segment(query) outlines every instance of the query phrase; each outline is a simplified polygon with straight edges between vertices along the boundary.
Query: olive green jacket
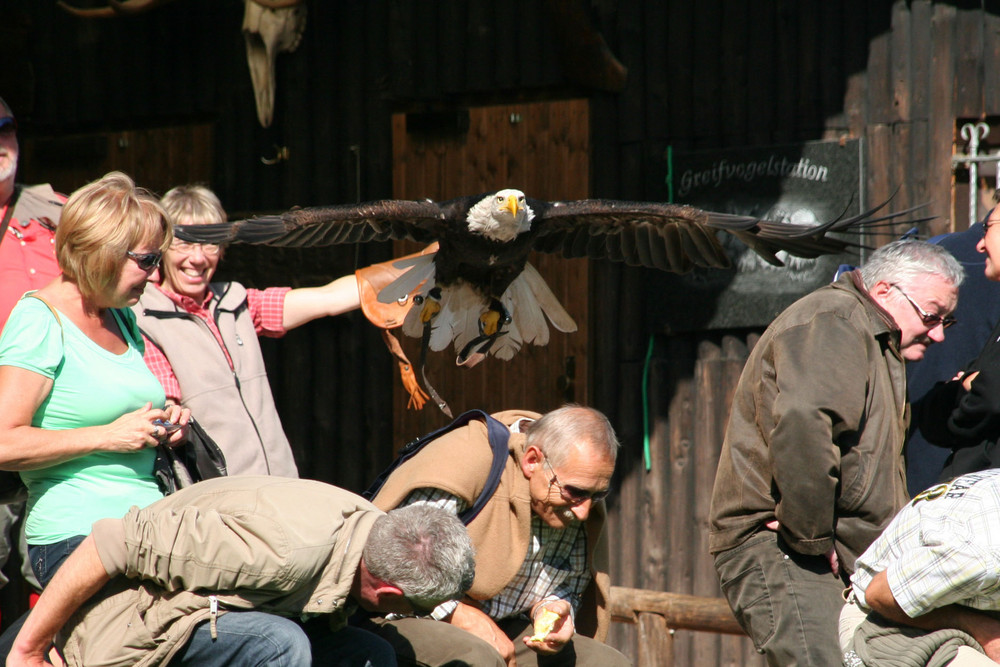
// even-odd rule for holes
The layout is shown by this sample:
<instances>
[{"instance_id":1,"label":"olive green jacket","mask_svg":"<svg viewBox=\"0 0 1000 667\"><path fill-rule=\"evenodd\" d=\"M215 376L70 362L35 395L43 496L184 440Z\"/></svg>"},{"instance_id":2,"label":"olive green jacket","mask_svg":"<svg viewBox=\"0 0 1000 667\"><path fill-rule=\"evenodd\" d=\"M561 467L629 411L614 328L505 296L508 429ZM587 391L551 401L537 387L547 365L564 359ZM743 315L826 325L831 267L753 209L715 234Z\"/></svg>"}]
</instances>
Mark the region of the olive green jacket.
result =
<instances>
[{"instance_id":1,"label":"olive green jacket","mask_svg":"<svg viewBox=\"0 0 1000 667\"><path fill-rule=\"evenodd\" d=\"M340 628L355 605L349 602L349 595L372 524L383 513L356 494L316 481L260 476L216 478L188 487L143 509L133 507L124 518L96 521L93 532L100 559L112 581L74 615L62 631L60 644L69 665L164 665L186 644L196 624L211 617L211 598L217 599L219 611L254 609L298 618L303 614L331 614L331 626Z\"/></svg>"},{"instance_id":2,"label":"olive green jacket","mask_svg":"<svg viewBox=\"0 0 1000 667\"><path fill-rule=\"evenodd\" d=\"M841 565L851 574L856 559L874 540L907 500L903 447L909 416L899 330L891 316L870 298L855 271L795 302L773 322L756 344L746 364L736 390L715 482L710 514L710 549L714 554L736 546L777 518L781 535L791 549L806 555L824 555L835 543Z\"/></svg>"}]
</instances>

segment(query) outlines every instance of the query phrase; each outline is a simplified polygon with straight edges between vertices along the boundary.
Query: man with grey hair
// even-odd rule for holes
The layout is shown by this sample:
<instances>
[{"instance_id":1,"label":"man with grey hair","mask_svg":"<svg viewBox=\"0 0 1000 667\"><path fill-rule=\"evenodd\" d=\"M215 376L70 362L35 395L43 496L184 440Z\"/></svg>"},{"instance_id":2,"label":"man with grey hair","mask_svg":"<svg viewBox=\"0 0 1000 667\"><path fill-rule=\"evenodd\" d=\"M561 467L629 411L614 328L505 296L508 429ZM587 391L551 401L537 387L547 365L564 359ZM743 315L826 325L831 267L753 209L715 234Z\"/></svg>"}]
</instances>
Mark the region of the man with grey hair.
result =
<instances>
[{"instance_id":1,"label":"man with grey hair","mask_svg":"<svg viewBox=\"0 0 1000 667\"><path fill-rule=\"evenodd\" d=\"M719 463L710 512L710 546L723 590L739 622L771 665L840 665L837 625L843 590L859 555L872 543L907 499L903 447L908 421L904 360L919 361L928 345L943 340L964 274L960 264L943 247L906 240L890 243L876 251L861 270L852 271L794 303L775 319L754 347L737 386Z\"/></svg>"},{"instance_id":2,"label":"man with grey hair","mask_svg":"<svg viewBox=\"0 0 1000 667\"><path fill-rule=\"evenodd\" d=\"M603 643L610 622L606 543L601 535L606 514L604 503L614 471L619 441L604 414L590 408L570 404L544 415L515 409L493 415L494 427L510 433L506 443L508 456L496 490L467 527L476 549L476 577L465 599L435 607L428 618L394 617L376 621L376 630L394 645L400 665L492 666L585 665L612 667L629 664L625 657ZM489 479L493 455L485 422L474 420L432 440L389 475L373 502L383 509L429 502L457 515L475 505Z\"/></svg>"},{"instance_id":3,"label":"man with grey hair","mask_svg":"<svg viewBox=\"0 0 1000 667\"><path fill-rule=\"evenodd\" d=\"M384 513L359 496L317 481L275 477L237 476L203 481L143 508L133 507L124 518L100 520L47 586L14 643L6 665L40 665L54 635L68 665L124 664L161 665L395 665L394 651L387 643L367 631L345 625L348 618L359 606L367 611L416 613L460 596L472 584L475 562L469 535L457 517L436 507L421 505Z\"/></svg>"}]
</instances>

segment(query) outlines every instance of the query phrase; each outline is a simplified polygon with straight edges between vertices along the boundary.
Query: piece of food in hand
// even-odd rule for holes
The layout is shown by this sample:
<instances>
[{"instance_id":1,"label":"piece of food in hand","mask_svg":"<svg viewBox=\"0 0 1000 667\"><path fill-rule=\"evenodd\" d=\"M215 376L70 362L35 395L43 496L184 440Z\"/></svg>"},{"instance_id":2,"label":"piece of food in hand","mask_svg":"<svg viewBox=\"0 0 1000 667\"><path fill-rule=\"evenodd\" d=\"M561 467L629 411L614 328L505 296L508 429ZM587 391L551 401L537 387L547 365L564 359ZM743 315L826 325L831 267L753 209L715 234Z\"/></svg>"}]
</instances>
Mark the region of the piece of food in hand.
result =
<instances>
[{"instance_id":1,"label":"piece of food in hand","mask_svg":"<svg viewBox=\"0 0 1000 667\"><path fill-rule=\"evenodd\" d=\"M560 618L559 614L546 608L541 611L534 619L534 634L530 637L530 641L535 642L541 642L545 640L548 635L552 632L555 622Z\"/></svg>"}]
</instances>

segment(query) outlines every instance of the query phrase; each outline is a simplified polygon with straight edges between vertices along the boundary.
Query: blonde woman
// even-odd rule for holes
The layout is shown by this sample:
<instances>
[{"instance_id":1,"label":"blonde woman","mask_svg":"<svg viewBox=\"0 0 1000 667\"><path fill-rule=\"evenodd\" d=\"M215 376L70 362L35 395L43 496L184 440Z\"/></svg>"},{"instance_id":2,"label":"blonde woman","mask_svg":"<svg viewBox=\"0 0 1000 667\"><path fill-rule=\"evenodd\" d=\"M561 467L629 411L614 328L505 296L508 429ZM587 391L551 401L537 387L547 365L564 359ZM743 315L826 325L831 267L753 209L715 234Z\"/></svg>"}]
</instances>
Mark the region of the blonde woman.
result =
<instances>
[{"instance_id":1,"label":"blonde woman","mask_svg":"<svg viewBox=\"0 0 1000 667\"><path fill-rule=\"evenodd\" d=\"M185 438L184 428L170 433L162 422L187 424L187 411L175 406L166 408L163 388L143 363L143 343L129 306L137 302L148 280L156 279L163 251L172 242L172 225L157 200L125 175L115 171L73 193L65 205L55 239L61 274L40 290L26 294L14 308L0 338L0 460L0 468L19 471L28 488L26 532L33 569L43 586L99 518L121 517L133 505L144 506L163 496L152 473L157 443L176 445Z\"/></svg>"}]
</instances>

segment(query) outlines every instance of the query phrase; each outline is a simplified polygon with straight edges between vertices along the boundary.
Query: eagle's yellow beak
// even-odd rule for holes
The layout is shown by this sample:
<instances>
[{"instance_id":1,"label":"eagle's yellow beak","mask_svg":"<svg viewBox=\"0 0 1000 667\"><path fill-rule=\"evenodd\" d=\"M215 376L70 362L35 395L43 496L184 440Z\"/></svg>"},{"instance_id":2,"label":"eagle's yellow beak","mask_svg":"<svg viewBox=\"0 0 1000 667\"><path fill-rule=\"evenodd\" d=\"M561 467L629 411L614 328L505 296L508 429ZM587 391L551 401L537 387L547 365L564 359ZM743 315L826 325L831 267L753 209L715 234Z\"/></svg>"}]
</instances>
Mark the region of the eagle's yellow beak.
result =
<instances>
[{"instance_id":1,"label":"eagle's yellow beak","mask_svg":"<svg viewBox=\"0 0 1000 667\"><path fill-rule=\"evenodd\" d=\"M512 216L516 217L519 209L518 204L517 197L513 195L509 195L507 198L506 205L501 208L509 211Z\"/></svg>"}]
</instances>

